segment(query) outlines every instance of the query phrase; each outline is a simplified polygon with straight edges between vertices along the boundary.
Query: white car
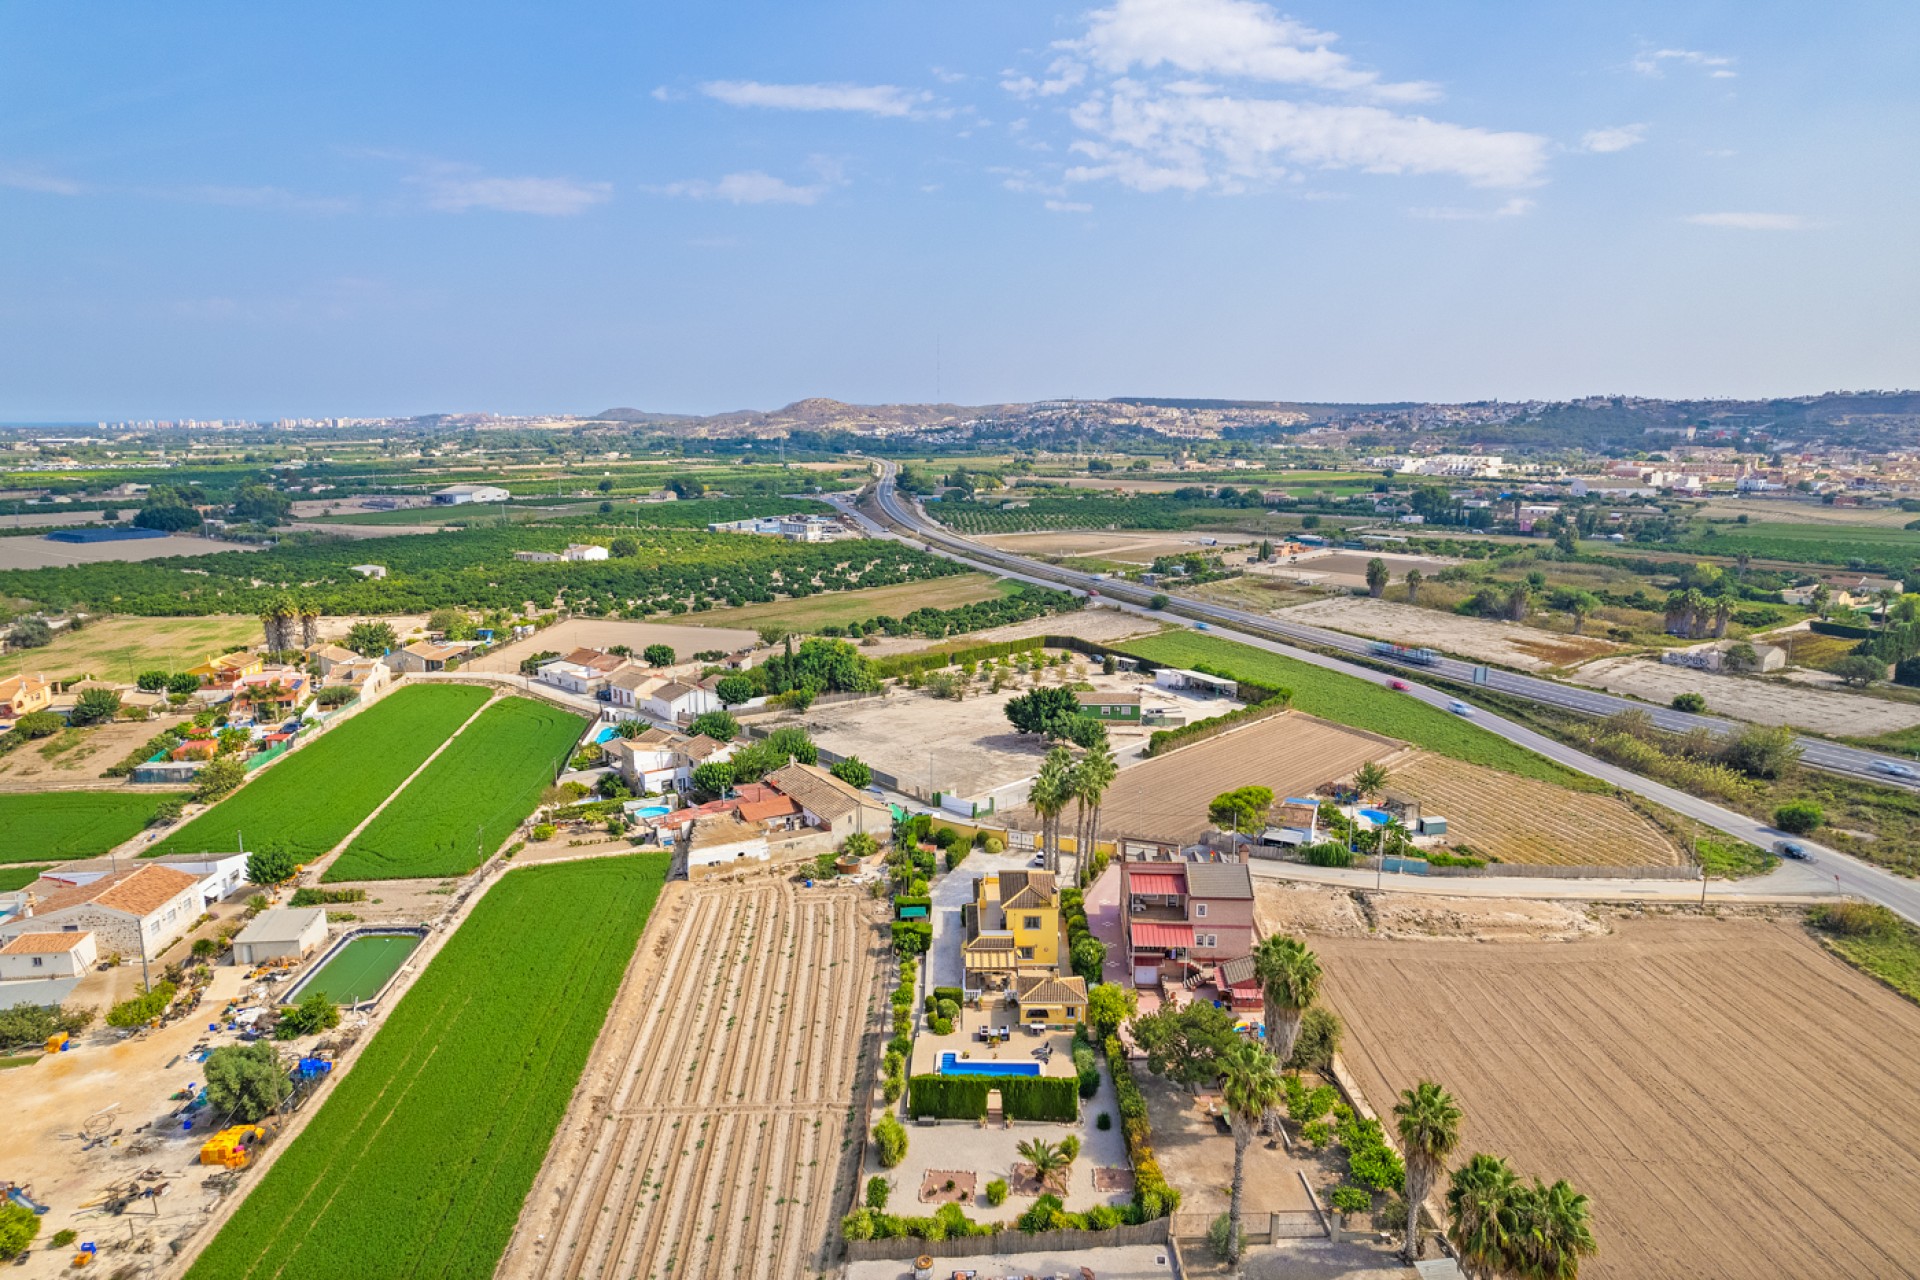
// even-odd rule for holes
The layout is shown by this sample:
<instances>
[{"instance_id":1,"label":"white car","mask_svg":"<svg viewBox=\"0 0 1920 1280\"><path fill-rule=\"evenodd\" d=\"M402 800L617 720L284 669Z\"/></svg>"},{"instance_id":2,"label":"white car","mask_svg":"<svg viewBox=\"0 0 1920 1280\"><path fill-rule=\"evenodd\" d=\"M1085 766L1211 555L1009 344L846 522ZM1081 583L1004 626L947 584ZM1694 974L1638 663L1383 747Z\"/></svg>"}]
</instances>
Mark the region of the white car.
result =
<instances>
[{"instance_id":1,"label":"white car","mask_svg":"<svg viewBox=\"0 0 1920 1280\"><path fill-rule=\"evenodd\" d=\"M1449 703L1449 709L1452 713L1465 717L1471 717L1474 713L1473 708L1462 701L1456 700Z\"/></svg>"},{"instance_id":2,"label":"white car","mask_svg":"<svg viewBox=\"0 0 1920 1280\"><path fill-rule=\"evenodd\" d=\"M1870 766L1873 771L1891 776L1903 778L1911 778L1920 777L1915 769L1906 765L1883 759L1875 759Z\"/></svg>"}]
</instances>

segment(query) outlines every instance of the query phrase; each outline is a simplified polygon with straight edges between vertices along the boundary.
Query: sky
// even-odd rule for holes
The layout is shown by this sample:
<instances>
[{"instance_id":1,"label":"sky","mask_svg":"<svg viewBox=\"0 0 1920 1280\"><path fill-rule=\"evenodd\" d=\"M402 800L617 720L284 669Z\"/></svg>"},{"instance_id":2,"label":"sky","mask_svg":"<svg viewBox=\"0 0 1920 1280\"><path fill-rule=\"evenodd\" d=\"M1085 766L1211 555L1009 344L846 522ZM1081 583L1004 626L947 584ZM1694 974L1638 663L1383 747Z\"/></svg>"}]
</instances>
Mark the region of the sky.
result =
<instances>
[{"instance_id":1,"label":"sky","mask_svg":"<svg viewBox=\"0 0 1920 1280\"><path fill-rule=\"evenodd\" d=\"M628 4L136 4L0 5L0 422L548 411L769 409L803 397L978 404L1068 396L1145 395L1343 401L1563 398L1589 394L1744 397L1920 384L1920 7L1907 0L1431 4L1408 0L1172 0Z\"/></svg>"}]
</instances>

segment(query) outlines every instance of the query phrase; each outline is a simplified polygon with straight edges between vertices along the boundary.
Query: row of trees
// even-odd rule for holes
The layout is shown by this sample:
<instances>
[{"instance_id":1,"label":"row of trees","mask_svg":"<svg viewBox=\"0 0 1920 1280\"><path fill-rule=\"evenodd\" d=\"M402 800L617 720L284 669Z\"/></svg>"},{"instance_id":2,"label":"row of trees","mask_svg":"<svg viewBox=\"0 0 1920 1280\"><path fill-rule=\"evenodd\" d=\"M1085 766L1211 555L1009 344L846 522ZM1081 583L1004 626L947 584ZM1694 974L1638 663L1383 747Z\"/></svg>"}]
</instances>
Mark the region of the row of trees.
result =
<instances>
[{"instance_id":1,"label":"row of trees","mask_svg":"<svg viewBox=\"0 0 1920 1280\"><path fill-rule=\"evenodd\" d=\"M1029 790L1028 803L1042 819L1042 851L1046 868L1058 873L1062 821L1069 804L1075 806L1076 881L1084 889L1093 863L1104 793L1117 777L1117 763L1102 734L1102 740L1077 756L1065 743L1057 743L1048 753Z\"/></svg>"}]
</instances>

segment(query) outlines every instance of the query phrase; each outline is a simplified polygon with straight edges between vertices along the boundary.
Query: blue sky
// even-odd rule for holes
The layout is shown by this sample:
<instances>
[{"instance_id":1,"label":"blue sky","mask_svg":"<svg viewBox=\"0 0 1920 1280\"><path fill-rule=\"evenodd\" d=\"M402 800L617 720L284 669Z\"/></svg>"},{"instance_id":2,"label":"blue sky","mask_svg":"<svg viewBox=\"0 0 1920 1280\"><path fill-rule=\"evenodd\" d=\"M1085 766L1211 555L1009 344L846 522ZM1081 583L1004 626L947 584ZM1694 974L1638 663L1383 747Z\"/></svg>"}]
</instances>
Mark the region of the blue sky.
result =
<instances>
[{"instance_id":1,"label":"blue sky","mask_svg":"<svg viewBox=\"0 0 1920 1280\"><path fill-rule=\"evenodd\" d=\"M0 8L0 420L594 410L619 404L694 412L777 405L812 394L866 402L1143 394L1312 399L1456 399L1590 394L1751 395L1920 384L1920 5L1885 3L1310 4L1288 9L1245 0L768 4L722 0L699 5L11 5Z\"/></svg>"}]
</instances>

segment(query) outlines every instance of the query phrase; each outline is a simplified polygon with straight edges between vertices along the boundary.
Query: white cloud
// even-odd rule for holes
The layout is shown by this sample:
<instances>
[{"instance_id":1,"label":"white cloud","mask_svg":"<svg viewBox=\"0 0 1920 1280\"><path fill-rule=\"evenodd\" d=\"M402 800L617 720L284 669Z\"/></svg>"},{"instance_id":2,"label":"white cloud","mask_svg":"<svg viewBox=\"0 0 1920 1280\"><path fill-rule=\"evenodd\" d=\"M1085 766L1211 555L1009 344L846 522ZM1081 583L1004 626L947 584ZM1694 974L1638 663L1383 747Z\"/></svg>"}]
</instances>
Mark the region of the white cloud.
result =
<instances>
[{"instance_id":1,"label":"white cloud","mask_svg":"<svg viewBox=\"0 0 1920 1280\"><path fill-rule=\"evenodd\" d=\"M567 178L488 176L472 166L435 162L406 180L422 189L429 208L447 212L482 210L550 216L574 216L609 199L613 188L606 182L584 182Z\"/></svg>"},{"instance_id":2,"label":"white cloud","mask_svg":"<svg viewBox=\"0 0 1920 1280\"><path fill-rule=\"evenodd\" d=\"M1684 220L1695 225L1753 231L1797 231L1814 229L1820 224L1802 215L1755 212L1718 212L1690 215Z\"/></svg>"},{"instance_id":3,"label":"white cloud","mask_svg":"<svg viewBox=\"0 0 1920 1280\"><path fill-rule=\"evenodd\" d=\"M929 67L931 74L939 81L946 84L956 84L964 82L970 78L966 74L952 71L937 65Z\"/></svg>"},{"instance_id":4,"label":"white cloud","mask_svg":"<svg viewBox=\"0 0 1920 1280\"><path fill-rule=\"evenodd\" d=\"M1089 203L1048 199L1043 202L1043 206L1046 210L1054 212L1083 214L1092 212L1093 206Z\"/></svg>"},{"instance_id":5,"label":"white cloud","mask_svg":"<svg viewBox=\"0 0 1920 1280\"><path fill-rule=\"evenodd\" d=\"M1399 114L1375 106L1335 105L1224 96L1162 95L1131 81L1118 81L1109 93L1097 93L1074 109L1073 120L1092 137L1073 146L1092 163L1068 171L1069 180L1111 179L1141 190L1235 190L1288 175L1288 165L1306 169L1354 169L1377 174L1435 174L1459 177L1479 187L1518 187L1538 182L1547 157L1547 139L1530 133L1492 131Z\"/></svg>"},{"instance_id":6,"label":"white cloud","mask_svg":"<svg viewBox=\"0 0 1920 1280\"><path fill-rule=\"evenodd\" d=\"M1392 102L1428 101L1440 96L1437 86L1425 82L1385 83L1376 72L1356 67L1350 58L1327 48L1338 36L1310 28L1255 0L1117 0L1113 7L1090 12L1088 30L1082 38L1061 44L1113 76L1167 66L1191 74L1222 75L1360 94Z\"/></svg>"},{"instance_id":7,"label":"white cloud","mask_svg":"<svg viewBox=\"0 0 1920 1280\"><path fill-rule=\"evenodd\" d=\"M703 84L700 90L707 96L733 106L805 111L838 111L862 113L883 117L903 117L911 115L931 100L932 95L922 91L909 91L890 85L820 84L768 84L750 81L716 81Z\"/></svg>"},{"instance_id":8,"label":"white cloud","mask_svg":"<svg viewBox=\"0 0 1920 1280\"><path fill-rule=\"evenodd\" d=\"M690 180L670 184L656 189L666 195L703 200L721 200L738 205L753 204L784 204L813 205L829 189L825 183L806 186L798 186L763 172L755 170L729 174L716 181Z\"/></svg>"},{"instance_id":9,"label":"white cloud","mask_svg":"<svg viewBox=\"0 0 1920 1280\"><path fill-rule=\"evenodd\" d=\"M1447 221L1482 220L1525 216L1536 207L1536 202L1529 198L1517 197L1508 200L1496 208L1489 210L1454 207L1428 207L1408 209L1409 216L1422 219Z\"/></svg>"},{"instance_id":10,"label":"white cloud","mask_svg":"<svg viewBox=\"0 0 1920 1280\"><path fill-rule=\"evenodd\" d=\"M1735 61L1732 57L1709 54L1694 50L1663 48L1642 51L1633 58L1631 66L1639 74L1655 78L1663 76L1667 65L1691 67L1704 71L1710 78L1723 79L1736 77L1737 73L1732 68Z\"/></svg>"},{"instance_id":11,"label":"white cloud","mask_svg":"<svg viewBox=\"0 0 1920 1280\"><path fill-rule=\"evenodd\" d=\"M1086 80L1087 67L1073 58L1063 57L1054 60L1049 66L1046 78L1037 80L1033 77L1006 72L1000 83L1001 88L1018 98L1058 96L1078 87Z\"/></svg>"},{"instance_id":12,"label":"white cloud","mask_svg":"<svg viewBox=\"0 0 1920 1280\"><path fill-rule=\"evenodd\" d=\"M1637 145L1645 140L1647 129L1645 124L1631 124L1622 126L1602 128L1586 132L1581 139L1581 148L1588 152L1605 154L1623 151Z\"/></svg>"},{"instance_id":13,"label":"white cloud","mask_svg":"<svg viewBox=\"0 0 1920 1280\"><path fill-rule=\"evenodd\" d=\"M66 196L77 196L85 193L86 188L80 183L36 170L27 170L12 168L0 168L0 187L42 194Z\"/></svg>"}]
</instances>

